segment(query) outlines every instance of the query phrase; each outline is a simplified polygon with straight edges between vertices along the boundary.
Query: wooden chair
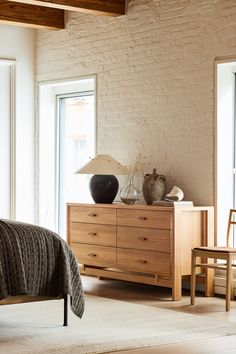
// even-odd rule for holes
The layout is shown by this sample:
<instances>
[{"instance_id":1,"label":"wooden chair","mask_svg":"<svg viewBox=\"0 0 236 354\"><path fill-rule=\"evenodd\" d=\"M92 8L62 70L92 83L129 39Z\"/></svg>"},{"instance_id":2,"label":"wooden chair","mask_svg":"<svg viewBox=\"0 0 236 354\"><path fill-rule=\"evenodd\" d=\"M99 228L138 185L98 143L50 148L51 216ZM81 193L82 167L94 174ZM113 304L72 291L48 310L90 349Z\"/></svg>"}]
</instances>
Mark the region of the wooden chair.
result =
<instances>
[{"instance_id":1,"label":"wooden chair","mask_svg":"<svg viewBox=\"0 0 236 354\"><path fill-rule=\"evenodd\" d=\"M195 304L196 275L196 268L199 267L209 269L207 268L220 269L226 269L226 311L230 311L230 299L234 299L233 288L232 273L232 269L236 264L233 264L233 261L236 260L236 248L230 247L230 235L232 230L232 226L236 224L234 220L234 216L236 213L236 209L230 209L227 231L227 240L226 247L197 247L192 250L192 259L191 282L191 305ZM202 262L197 263L197 257L201 258ZM207 259L213 259L215 263L210 263ZM226 263L220 263L216 260L224 260Z\"/></svg>"}]
</instances>

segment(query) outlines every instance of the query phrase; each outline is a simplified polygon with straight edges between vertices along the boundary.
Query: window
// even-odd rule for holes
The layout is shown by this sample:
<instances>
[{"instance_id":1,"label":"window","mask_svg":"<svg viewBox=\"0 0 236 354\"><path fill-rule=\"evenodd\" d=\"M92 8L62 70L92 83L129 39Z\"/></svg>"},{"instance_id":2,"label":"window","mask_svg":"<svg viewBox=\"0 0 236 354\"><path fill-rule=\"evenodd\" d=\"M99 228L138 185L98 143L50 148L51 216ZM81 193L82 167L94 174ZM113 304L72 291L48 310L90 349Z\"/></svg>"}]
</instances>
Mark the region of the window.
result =
<instances>
[{"instance_id":1,"label":"window","mask_svg":"<svg viewBox=\"0 0 236 354\"><path fill-rule=\"evenodd\" d=\"M217 217L218 246L225 245L229 208L236 208L236 198L235 193L236 189L235 166L235 151L236 141L235 114L236 110L235 97L235 74L236 62L217 63L217 103L216 107L217 113L216 136L216 195ZM236 238L234 234L234 247L236 247Z\"/></svg>"},{"instance_id":2,"label":"window","mask_svg":"<svg viewBox=\"0 0 236 354\"><path fill-rule=\"evenodd\" d=\"M95 77L90 77L72 81L52 83L40 83L39 88L39 108L38 131L38 192L37 221L39 225L47 227L58 232L62 237L66 238L66 202L89 202L91 199L88 189L88 176L84 175L79 175L75 173L95 152Z\"/></svg>"},{"instance_id":3,"label":"window","mask_svg":"<svg viewBox=\"0 0 236 354\"><path fill-rule=\"evenodd\" d=\"M15 219L15 61L9 60L0 60L0 93L1 91L0 100L0 178L1 182L0 185L0 214L2 218L8 218Z\"/></svg>"}]
</instances>

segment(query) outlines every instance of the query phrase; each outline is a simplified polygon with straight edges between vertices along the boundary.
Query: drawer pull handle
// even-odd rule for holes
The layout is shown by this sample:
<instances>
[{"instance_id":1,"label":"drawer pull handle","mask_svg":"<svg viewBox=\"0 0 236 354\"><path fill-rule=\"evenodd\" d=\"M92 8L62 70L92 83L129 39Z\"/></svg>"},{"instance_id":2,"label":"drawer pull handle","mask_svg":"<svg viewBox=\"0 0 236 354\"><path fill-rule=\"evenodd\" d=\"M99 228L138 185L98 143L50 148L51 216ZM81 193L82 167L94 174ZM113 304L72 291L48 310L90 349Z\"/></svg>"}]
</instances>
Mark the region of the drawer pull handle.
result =
<instances>
[{"instance_id":1,"label":"drawer pull handle","mask_svg":"<svg viewBox=\"0 0 236 354\"><path fill-rule=\"evenodd\" d=\"M148 262L145 260L138 260L138 263L142 264L146 264Z\"/></svg>"},{"instance_id":2,"label":"drawer pull handle","mask_svg":"<svg viewBox=\"0 0 236 354\"><path fill-rule=\"evenodd\" d=\"M149 218L142 216L141 216L137 219L142 220L147 220Z\"/></svg>"},{"instance_id":3,"label":"drawer pull handle","mask_svg":"<svg viewBox=\"0 0 236 354\"><path fill-rule=\"evenodd\" d=\"M89 216L94 217L98 216L97 215L96 213L90 213Z\"/></svg>"},{"instance_id":4,"label":"drawer pull handle","mask_svg":"<svg viewBox=\"0 0 236 354\"><path fill-rule=\"evenodd\" d=\"M91 232L87 234L90 236L96 236L98 234L94 232Z\"/></svg>"},{"instance_id":5,"label":"drawer pull handle","mask_svg":"<svg viewBox=\"0 0 236 354\"><path fill-rule=\"evenodd\" d=\"M149 240L145 237L139 237L138 240L143 241Z\"/></svg>"},{"instance_id":6,"label":"drawer pull handle","mask_svg":"<svg viewBox=\"0 0 236 354\"><path fill-rule=\"evenodd\" d=\"M88 256L92 257L96 257L97 255L94 253L89 253Z\"/></svg>"}]
</instances>

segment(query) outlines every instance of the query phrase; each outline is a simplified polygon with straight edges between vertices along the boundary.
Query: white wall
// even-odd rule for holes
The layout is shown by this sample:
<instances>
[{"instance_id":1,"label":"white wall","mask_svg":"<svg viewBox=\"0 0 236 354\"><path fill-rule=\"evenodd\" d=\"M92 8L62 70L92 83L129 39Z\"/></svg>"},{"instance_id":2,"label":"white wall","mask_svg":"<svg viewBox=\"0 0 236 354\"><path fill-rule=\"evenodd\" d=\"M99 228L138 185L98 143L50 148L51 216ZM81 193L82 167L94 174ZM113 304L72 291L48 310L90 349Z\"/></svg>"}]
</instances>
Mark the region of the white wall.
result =
<instances>
[{"instance_id":1,"label":"white wall","mask_svg":"<svg viewBox=\"0 0 236 354\"><path fill-rule=\"evenodd\" d=\"M34 208L34 115L34 73L35 59L35 34L34 30L14 26L0 25L0 59L11 59L16 60L16 132L16 195L15 216L17 220L21 220L33 222L35 213Z\"/></svg>"},{"instance_id":2,"label":"white wall","mask_svg":"<svg viewBox=\"0 0 236 354\"><path fill-rule=\"evenodd\" d=\"M186 199L193 200L195 204L213 205L214 201L214 136L215 132L214 97L215 90L214 63L216 57L236 56L236 0L213 1L209 0L174 1L158 0L130 0L126 16L113 18L74 13L67 14L66 29L54 32L42 30L37 33L37 61L36 72L38 81L50 80L83 75L97 74L98 84L97 108L98 126L97 152L108 153L127 165L133 162L137 150L143 143L144 165L144 173L150 173L154 167L158 172L167 176L170 188L174 183L184 189Z\"/></svg>"}]
</instances>

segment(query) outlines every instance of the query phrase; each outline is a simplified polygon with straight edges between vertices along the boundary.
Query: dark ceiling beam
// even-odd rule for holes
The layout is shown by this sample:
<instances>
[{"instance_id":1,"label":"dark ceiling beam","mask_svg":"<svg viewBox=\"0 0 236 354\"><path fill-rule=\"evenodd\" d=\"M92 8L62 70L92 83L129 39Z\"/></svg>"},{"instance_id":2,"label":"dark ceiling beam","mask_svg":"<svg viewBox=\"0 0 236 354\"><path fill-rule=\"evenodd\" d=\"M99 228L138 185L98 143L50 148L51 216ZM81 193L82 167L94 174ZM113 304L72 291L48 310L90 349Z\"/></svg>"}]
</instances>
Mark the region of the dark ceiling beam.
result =
<instances>
[{"instance_id":1,"label":"dark ceiling beam","mask_svg":"<svg viewBox=\"0 0 236 354\"><path fill-rule=\"evenodd\" d=\"M65 10L71 11L75 11L89 13L105 15L112 16L125 15L126 11L126 0L14 0L15 2L33 5L37 5Z\"/></svg>"},{"instance_id":2,"label":"dark ceiling beam","mask_svg":"<svg viewBox=\"0 0 236 354\"><path fill-rule=\"evenodd\" d=\"M34 6L32 5L9 1L0 1L0 23L3 23L17 25L34 28L62 29L65 27L64 22L64 11L60 9L57 9L40 6Z\"/></svg>"}]
</instances>

